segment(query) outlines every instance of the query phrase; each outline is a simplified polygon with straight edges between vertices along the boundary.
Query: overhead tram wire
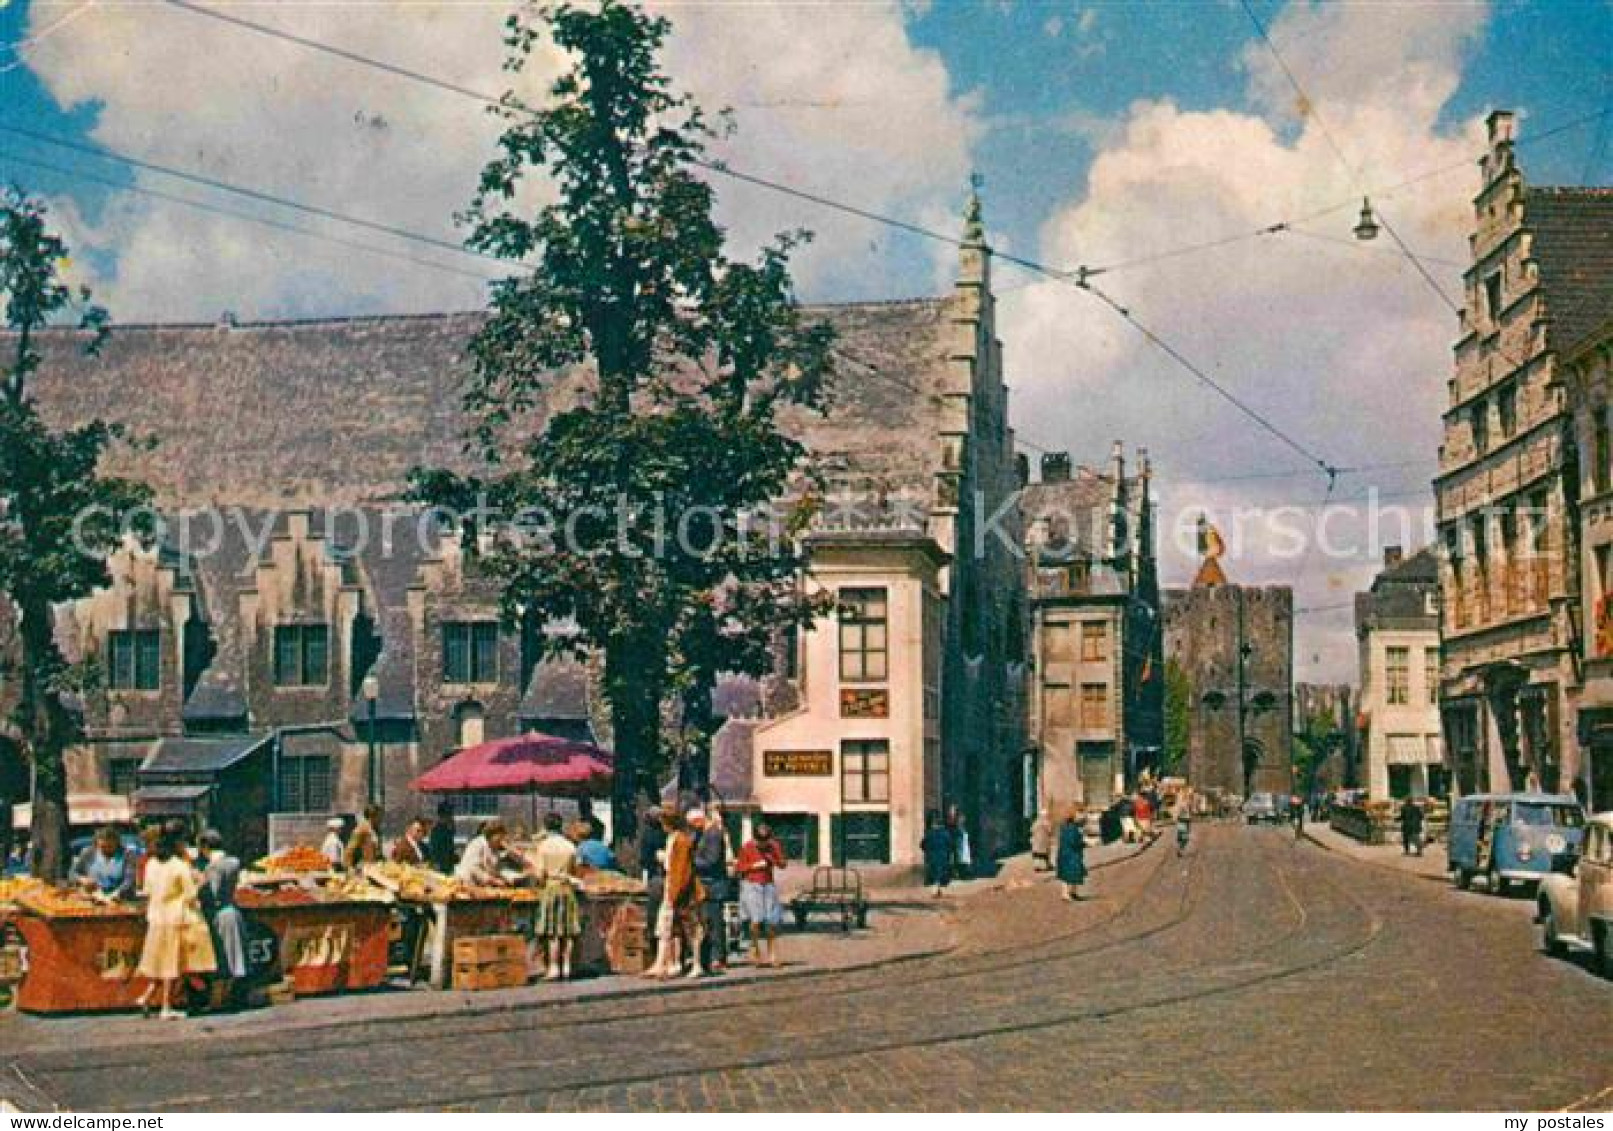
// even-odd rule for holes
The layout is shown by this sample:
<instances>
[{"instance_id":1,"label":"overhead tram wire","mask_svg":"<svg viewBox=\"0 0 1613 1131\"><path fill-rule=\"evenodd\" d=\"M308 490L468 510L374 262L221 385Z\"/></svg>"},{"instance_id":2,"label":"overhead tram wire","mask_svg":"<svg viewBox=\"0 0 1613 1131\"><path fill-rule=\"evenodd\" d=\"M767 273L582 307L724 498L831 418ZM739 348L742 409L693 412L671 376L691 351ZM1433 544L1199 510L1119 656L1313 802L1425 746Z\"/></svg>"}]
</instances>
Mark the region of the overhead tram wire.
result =
<instances>
[{"instance_id":1,"label":"overhead tram wire","mask_svg":"<svg viewBox=\"0 0 1613 1131\"><path fill-rule=\"evenodd\" d=\"M1313 463L1332 482L1336 474L1331 464L1314 454L1287 433L1231 393L1154 332L1135 319L1130 312L1081 277L1020 257L998 252L996 258L1082 290L1102 300L1156 346L1261 427ZM162 0L173 7L393 75L473 99L486 105L517 109L504 99L417 71L184 0ZM955 247L965 246L961 239L910 222L891 217L735 169L725 162L694 158L691 162L719 175Z\"/></svg>"},{"instance_id":2,"label":"overhead tram wire","mask_svg":"<svg viewBox=\"0 0 1613 1131\"><path fill-rule=\"evenodd\" d=\"M1326 238L1298 226L1356 206L1358 197L1352 198L1284 220L1219 238L1155 252L1134 258L1086 268L1089 277L1149 264L1163 260L1214 249L1263 236L1289 233L1316 238ZM1539 144L1592 122L1613 125L1613 104L1599 110L1582 115L1516 141L1514 149ZM1400 181L1370 189L1368 195L1380 199L1439 176L1471 167L1471 160L1466 158L1420 172ZM1444 263L1450 262L1426 255L1432 261Z\"/></svg>"},{"instance_id":3,"label":"overhead tram wire","mask_svg":"<svg viewBox=\"0 0 1613 1131\"><path fill-rule=\"evenodd\" d=\"M465 97L491 107L508 107L505 99L427 73L382 60L186 0L160 0L173 7L378 71ZM1091 276L1193 252L1205 250L1256 237L1291 230L1296 225L1354 206L1353 198L1285 221L1281 221L1255 230L1115 264L1086 268L1086 274ZM693 163L712 172L898 228L926 238L937 238L934 233L903 221L844 205L746 174L722 162L696 159ZM1563 123L1518 142L1518 147L1539 143L1590 122L1613 118L1613 105ZM1466 159L1425 171L1403 181L1373 190L1373 194L1381 197L1470 164Z\"/></svg>"},{"instance_id":4,"label":"overhead tram wire","mask_svg":"<svg viewBox=\"0 0 1613 1131\"><path fill-rule=\"evenodd\" d=\"M1315 102L1304 88L1268 33L1266 27L1252 7L1251 0L1240 0L1240 5L1290 85L1336 158L1357 187L1361 187L1361 177L1326 124ZM1377 220L1434 293L1456 314L1461 315L1463 309L1446 292L1420 258L1412 251L1380 207L1377 211Z\"/></svg>"},{"instance_id":5,"label":"overhead tram wire","mask_svg":"<svg viewBox=\"0 0 1613 1131\"><path fill-rule=\"evenodd\" d=\"M189 183L324 219L343 223L465 256L497 262L510 269L519 265L491 254L474 251L452 241L340 212L335 210L119 153L44 132L0 121L0 132L111 162L166 176Z\"/></svg>"},{"instance_id":6,"label":"overhead tram wire","mask_svg":"<svg viewBox=\"0 0 1613 1131\"><path fill-rule=\"evenodd\" d=\"M37 169L64 178L98 185L265 227L342 247L484 282L494 282L499 276L418 257L398 250L374 246L266 217L226 208L135 184L126 184L85 171L65 167L0 149L0 162Z\"/></svg>"}]
</instances>

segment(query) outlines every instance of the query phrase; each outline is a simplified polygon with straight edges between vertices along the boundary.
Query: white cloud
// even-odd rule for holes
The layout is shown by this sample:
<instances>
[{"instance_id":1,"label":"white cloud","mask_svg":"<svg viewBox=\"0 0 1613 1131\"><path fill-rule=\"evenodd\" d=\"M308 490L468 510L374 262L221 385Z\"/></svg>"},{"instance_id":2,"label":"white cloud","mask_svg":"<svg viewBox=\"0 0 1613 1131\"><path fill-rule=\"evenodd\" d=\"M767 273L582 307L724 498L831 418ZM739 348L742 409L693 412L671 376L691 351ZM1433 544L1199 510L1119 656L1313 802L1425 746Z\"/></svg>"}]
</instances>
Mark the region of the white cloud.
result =
<instances>
[{"instance_id":1,"label":"white cloud","mask_svg":"<svg viewBox=\"0 0 1613 1131\"><path fill-rule=\"evenodd\" d=\"M451 215L468 203L482 165L493 152L498 123L473 101L162 5L106 6L64 27L33 51L29 64L63 107L98 106L94 138L115 151L457 242ZM976 113L969 99L953 96L940 58L908 43L902 5L849 7L826 21L818 9L669 5L676 28L665 61L675 80L711 108L733 106L741 133L720 149L736 166L882 209L912 212L957 203L967 174ZM100 284L119 320L212 317L225 307L250 317L479 306L480 285L471 280L123 193L114 199L93 229L98 245L115 253L116 270ZM501 70L503 6L445 0L412 5L288 5L245 13L247 18L480 90L500 93L511 81ZM815 227L820 238L801 258L801 278L808 291L831 292L890 260L888 233L724 181L721 213L743 248L782 228ZM476 271L477 260L294 214L275 213L289 222ZM257 207L141 172L135 184L257 211ZM81 0L37 0L30 10L32 28L48 27ZM521 77L522 93L534 98L554 72L555 60L544 56Z\"/></svg>"},{"instance_id":2,"label":"white cloud","mask_svg":"<svg viewBox=\"0 0 1613 1131\"><path fill-rule=\"evenodd\" d=\"M1099 150L1084 188L1043 228L1041 257L1058 266L1121 264L1342 205L1299 226L1310 235L1272 234L1095 276L1093 281L1237 396L1330 463L1355 466L1435 457L1455 318L1384 237L1363 246L1350 239L1361 183L1336 158L1314 114L1295 119L1295 97L1257 42L1244 55L1254 113L1240 108L1186 110L1168 101L1138 102ZM1305 467L1305 460L1202 385L1089 295L1049 282L1004 297L1002 331L1016 383L1016 416L1029 440L1092 458L1116 435L1151 448L1167 511L1298 503L1313 522L1326 485L1322 476L1218 482L1226 477ZM1287 8L1270 29L1334 137L1368 184L1393 184L1414 173L1475 158L1483 149L1477 121L1441 129L1438 117L1460 80L1464 51L1485 20L1482 7L1301 4ZM1331 528L1355 553L1285 559L1274 531L1256 522L1244 553L1226 562L1233 577L1285 585L1301 579L1297 605L1334 605L1371 575L1379 548L1365 543L1364 518L1336 515ZM1457 174L1378 199L1402 236L1419 252L1458 262L1464 258L1473 177ZM1297 678L1353 676L1348 613L1320 623L1298 649ZM1392 495L1426 486L1431 465L1341 479L1339 496L1358 494L1375 481ZM1183 584L1191 575L1191 554L1172 552L1164 561L1167 577ZM1448 294L1461 295L1457 268L1430 264Z\"/></svg>"}]
</instances>

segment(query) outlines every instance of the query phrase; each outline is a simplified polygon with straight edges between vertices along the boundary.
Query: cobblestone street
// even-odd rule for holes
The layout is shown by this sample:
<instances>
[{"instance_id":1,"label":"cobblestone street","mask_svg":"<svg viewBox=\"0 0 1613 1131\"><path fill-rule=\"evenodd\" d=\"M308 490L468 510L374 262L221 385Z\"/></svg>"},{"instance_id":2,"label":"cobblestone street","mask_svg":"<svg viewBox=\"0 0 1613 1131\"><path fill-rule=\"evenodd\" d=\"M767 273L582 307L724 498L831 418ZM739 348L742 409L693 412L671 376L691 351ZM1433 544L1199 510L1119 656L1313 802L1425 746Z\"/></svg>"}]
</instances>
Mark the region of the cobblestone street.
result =
<instances>
[{"instance_id":1,"label":"cobblestone street","mask_svg":"<svg viewBox=\"0 0 1613 1131\"><path fill-rule=\"evenodd\" d=\"M1606 1062L1613 988L1576 964L1547 960L1535 950L1528 901L1457 892L1295 841L1286 830L1201 824L1185 860L1166 845L1097 874L1090 901L1069 905L1051 882L1013 882L958 904L960 946L947 954L884 967L611 1001L552 1003L451 1017L343 1021L323 1028L194 1037L177 1028L172 1044L5 1052L5 1076L28 1087L24 1100L81 1109L369 1109L373 1108L954 1109L1543 1109L1610 1106L1613 1071Z\"/></svg>"}]
</instances>

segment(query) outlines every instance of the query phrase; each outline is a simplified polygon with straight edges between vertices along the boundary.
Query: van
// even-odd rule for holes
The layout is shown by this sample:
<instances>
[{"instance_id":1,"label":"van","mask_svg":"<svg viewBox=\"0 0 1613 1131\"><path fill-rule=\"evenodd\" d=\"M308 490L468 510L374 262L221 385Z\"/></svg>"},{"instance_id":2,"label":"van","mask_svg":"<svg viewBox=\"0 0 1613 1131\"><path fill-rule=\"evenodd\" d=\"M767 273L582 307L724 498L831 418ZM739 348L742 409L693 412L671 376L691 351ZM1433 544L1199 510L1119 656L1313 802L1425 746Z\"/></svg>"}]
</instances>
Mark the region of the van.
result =
<instances>
[{"instance_id":1,"label":"van","mask_svg":"<svg viewBox=\"0 0 1613 1131\"><path fill-rule=\"evenodd\" d=\"M1578 852L1586 819L1580 803L1570 794L1506 793L1502 794L1478 794L1460 798L1453 803L1448 834L1449 865L1456 887L1466 889L1475 876L1484 876L1491 894L1503 893L1509 883L1536 883L1551 871L1553 856Z\"/></svg>"}]
</instances>

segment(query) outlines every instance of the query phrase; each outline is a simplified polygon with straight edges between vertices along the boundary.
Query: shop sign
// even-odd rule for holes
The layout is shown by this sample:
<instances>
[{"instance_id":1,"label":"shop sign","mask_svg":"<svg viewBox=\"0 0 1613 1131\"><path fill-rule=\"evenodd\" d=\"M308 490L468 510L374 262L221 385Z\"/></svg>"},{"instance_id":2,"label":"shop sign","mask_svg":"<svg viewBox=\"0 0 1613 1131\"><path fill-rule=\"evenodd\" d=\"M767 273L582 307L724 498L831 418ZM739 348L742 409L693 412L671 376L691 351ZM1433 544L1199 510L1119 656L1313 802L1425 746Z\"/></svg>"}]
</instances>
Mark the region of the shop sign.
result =
<instances>
[{"instance_id":1,"label":"shop sign","mask_svg":"<svg viewBox=\"0 0 1613 1131\"><path fill-rule=\"evenodd\" d=\"M831 776L833 772L833 753L828 750L770 750L764 752L764 776L779 777Z\"/></svg>"},{"instance_id":2,"label":"shop sign","mask_svg":"<svg viewBox=\"0 0 1613 1131\"><path fill-rule=\"evenodd\" d=\"M96 957L95 968L101 980L116 981L125 981L135 976L142 950L143 940L141 936L112 936L101 940Z\"/></svg>"},{"instance_id":3,"label":"shop sign","mask_svg":"<svg viewBox=\"0 0 1613 1131\"><path fill-rule=\"evenodd\" d=\"M325 927L296 929L287 932L283 950L285 969L328 967L339 965L346 961L353 948L353 929L349 924L333 924Z\"/></svg>"},{"instance_id":4,"label":"shop sign","mask_svg":"<svg viewBox=\"0 0 1613 1131\"><path fill-rule=\"evenodd\" d=\"M842 718L865 719L883 719L889 717L888 691L882 688L868 689L843 688L840 693L840 713Z\"/></svg>"}]
</instances>

